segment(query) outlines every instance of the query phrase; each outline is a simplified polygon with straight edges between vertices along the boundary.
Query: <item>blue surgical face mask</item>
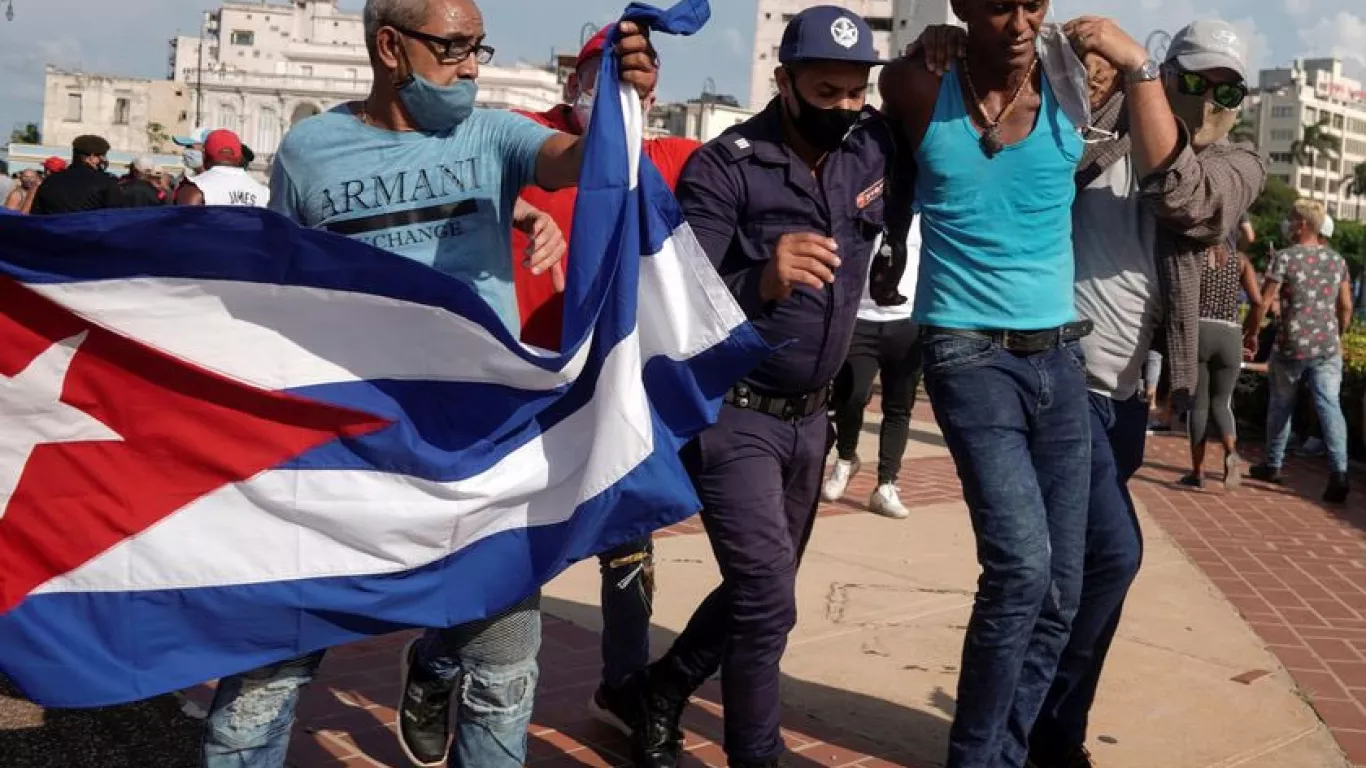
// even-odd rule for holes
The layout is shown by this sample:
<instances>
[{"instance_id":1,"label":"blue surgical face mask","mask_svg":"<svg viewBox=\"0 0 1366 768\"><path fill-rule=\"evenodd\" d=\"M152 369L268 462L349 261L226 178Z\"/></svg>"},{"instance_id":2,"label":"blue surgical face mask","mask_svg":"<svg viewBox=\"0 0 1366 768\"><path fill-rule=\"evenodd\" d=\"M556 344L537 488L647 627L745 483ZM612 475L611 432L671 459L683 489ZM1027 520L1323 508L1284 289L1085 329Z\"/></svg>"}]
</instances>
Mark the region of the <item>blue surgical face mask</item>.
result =
<instances>
[{"instance_id":1,"label":"blue surgical face mask","mask_svg":"<svg viewBox=\"0 0 1366 768\"><path fill-rule=\"evenodd\" d=\"M398 95L409 116L422 131L433 133L443 133L451 130L469 118L473 111L478 92L477 82L470 79L458 79L449 86L439 86L414 73L407 82L398 87Z\"/></svg>"},{"instance_id":2,"label":"blue surgical face mask","mask_svg":"<svg viewBox=\"0 0 1366 768\"><path fill-rule=\"evenodd\" d=\"M203 167L204 157L201 150L193 149L185 149L183 155L183 163L184 167L190 170L197 170Z\"/></svg>"}]
</instances>

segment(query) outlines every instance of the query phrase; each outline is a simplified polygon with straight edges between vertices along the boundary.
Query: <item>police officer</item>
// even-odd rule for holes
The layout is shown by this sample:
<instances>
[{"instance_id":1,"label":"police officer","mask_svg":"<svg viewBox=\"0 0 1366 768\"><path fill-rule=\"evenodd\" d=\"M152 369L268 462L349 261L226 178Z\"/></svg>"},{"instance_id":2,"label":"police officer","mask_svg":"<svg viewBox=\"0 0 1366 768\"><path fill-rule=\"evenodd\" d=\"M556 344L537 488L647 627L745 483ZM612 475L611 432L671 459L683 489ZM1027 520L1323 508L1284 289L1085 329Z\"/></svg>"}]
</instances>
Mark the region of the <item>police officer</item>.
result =
<instances>
[{"instance_id":1,"label":"police officer","mask_svg":"<svg viewBox=\"0 0 1366 768\"><path fill-rule=\"evenodd\" d=\"M773 766L785 749L780 733L779 663L796 619L795 574L812 527L827 453L834 439L826 413L831 383L846 358L876 236L884 225L884 179L891 152L891 135L875 112L863 110L871 66L879 64L869 27L858 15L835 6L814 6L795 16L784 30L775 77L778 93L764 111L699 149L683 172L676 192L691 228L756 328L778 352L729 392L717 423L684 449L683 457L703 504L702 515L724 583L703 602L669 652L640 676L642 708L633 733L633 759L638 766L676 766L681 740L679 720L691 692L718 669L722 670L726 752L731 766Z\"/></svg>"}]
</instances>

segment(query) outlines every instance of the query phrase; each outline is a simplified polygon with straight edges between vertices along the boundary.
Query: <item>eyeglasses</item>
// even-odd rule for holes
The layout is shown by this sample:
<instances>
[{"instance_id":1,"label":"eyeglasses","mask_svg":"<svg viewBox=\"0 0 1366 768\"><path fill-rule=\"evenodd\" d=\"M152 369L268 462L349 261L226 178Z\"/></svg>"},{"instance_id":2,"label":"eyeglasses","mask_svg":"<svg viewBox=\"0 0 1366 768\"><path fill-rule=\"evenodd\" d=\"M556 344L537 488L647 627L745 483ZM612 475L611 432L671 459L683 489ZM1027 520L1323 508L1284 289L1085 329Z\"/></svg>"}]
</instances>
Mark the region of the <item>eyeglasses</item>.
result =
<instances>
[{"instance_id":1,"label":"eyeglasses","mask_svg":"<svg viewBox=\"0 0 1366 768\"><path fill-rule=\"evenodd\" d=\"M393 27L400 33L411 38L423 41L437 46L437 55L443 63L461 63L474 54L477 63L488 64L492 59L495 49L482 44L482 38L471 42L466 38L446 38L400 27Z\"/></svg>"},{"instance_id":2,"label":"eyeglasses","mask_svg":"<svg viewBox=\"0 0 1366 768\"><path fill-rule=\"evenodd\" d=\"M1211 100L1220 107L1231 110L1239 107L1247 95L1249 89L1242 83L1213 83L1206 77L1198 72L1178 71L1176 74L1178 91L1183 94L1203 97L1207 92L1211 92Z\"/></svg>"}]
</instances>

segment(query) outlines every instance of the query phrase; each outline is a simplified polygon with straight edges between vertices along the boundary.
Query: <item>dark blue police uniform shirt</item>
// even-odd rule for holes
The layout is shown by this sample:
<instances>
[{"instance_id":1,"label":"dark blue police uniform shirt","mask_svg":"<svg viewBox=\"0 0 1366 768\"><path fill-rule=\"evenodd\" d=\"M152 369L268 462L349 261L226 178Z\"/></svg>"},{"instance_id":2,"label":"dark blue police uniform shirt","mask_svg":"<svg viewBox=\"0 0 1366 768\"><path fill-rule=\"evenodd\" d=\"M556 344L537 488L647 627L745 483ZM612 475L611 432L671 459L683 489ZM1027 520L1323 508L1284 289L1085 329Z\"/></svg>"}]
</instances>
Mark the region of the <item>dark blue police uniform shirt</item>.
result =
<instances>
[{"instance_id":1,"label":"dark blue police uniform shirt","mask_svg":"<svg viewBox=\"0 0 1366 768\"><path fill-rule=\"evenodd\" d=\"M874 240L883 227L885 177L893 154L892 135L881 115L868 109L837 151L826 157L819 180L783 141L780 102L775 98L762 113L732 128L697 151L683 171L675 191L689 225L759 333L779 351L744 380L758 392L771 395L798 395L819 390L833 380L845 361L868 272ZM835 238L841 263L834 283L820 290L799 285L787 300L766 303L758 296L761 276L779 238L786 233L811 232Z\"/></svg>"}]
</instances>

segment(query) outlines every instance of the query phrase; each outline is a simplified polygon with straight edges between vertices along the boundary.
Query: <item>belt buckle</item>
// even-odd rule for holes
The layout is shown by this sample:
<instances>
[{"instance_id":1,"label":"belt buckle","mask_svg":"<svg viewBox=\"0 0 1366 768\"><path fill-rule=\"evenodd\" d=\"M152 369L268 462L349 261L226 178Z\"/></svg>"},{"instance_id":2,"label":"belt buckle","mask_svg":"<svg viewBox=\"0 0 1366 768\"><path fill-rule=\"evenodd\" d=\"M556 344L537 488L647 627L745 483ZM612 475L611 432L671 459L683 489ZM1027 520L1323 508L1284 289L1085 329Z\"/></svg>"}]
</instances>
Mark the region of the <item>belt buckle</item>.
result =
<instances>
[{"instance_id":1,"label":"belt buckle","mask_svg":"<svg viewBox=\"0 0 1366 768\"><path fill-rule=\"evenodd\" d=\"M784 419L793 419L797 417L799 410L804 411L806 402L808 395L804 395L796 398L789 398L785 401L782 414Z\"/></svg>"},{"instance_id":2,"label":"belt buckle","mask_svg":"<svg viewBox=\"0 0 1366 768\"><path fill-rule=\"evenodd\" d=\"M1001 332L1001 348L1007 351L1013 351L1011 341L1013 332L1009 330L1005 330Z\"/></svg>"}]
</instances>

